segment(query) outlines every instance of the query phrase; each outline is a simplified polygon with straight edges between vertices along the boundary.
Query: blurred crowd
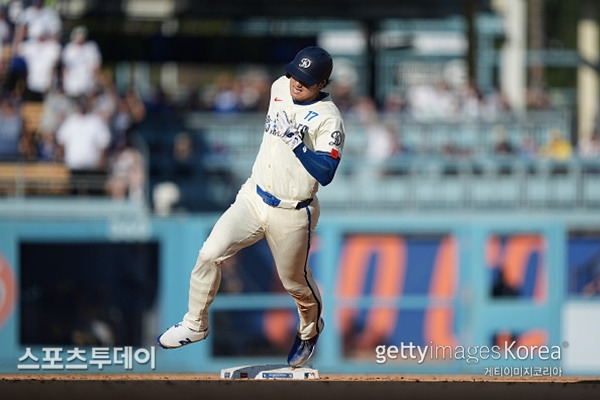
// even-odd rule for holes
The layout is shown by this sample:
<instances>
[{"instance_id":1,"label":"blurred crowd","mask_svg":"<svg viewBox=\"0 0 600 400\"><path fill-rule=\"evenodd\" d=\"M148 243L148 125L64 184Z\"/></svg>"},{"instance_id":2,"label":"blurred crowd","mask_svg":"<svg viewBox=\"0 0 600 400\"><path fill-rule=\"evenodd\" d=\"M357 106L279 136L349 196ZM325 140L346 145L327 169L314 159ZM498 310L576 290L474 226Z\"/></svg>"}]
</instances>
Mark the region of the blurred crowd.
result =
<instances>
[{"instance_id":1,"label":"blurred crowd","mask_svg":"<svg viewBox=\"0 0 600 400\"><path fill-rule=\"evenodd\" d=\"M40 161L64 163L73 175L72 192L95 194L109 194L117 198L143 199L144 161L140 152L133 143L135 126L144 119L146 111L144 103L133 89L121 94L117 91L113 76L103 72L101 51L96 43L88 37L86 26L76 26L65 33L61 18L54 8L47 6L40 0L26 2L13 0L4 8L0 8L0 84L0 161Z\"/></svg>"},{"instance_id":2,"label":"blurred crowd","mask_svg":"<svg viewBox=\"0 0 600 400\"><path fill-rule=\"evenodd\" d=\"M149 116L156 116L160 110L167 108L183 112L206 111L221 114L264 112L268 109L270 84L278 73L260 65L235 71L219 71L209 83L172 95L157 87L143 98L134 89L118 92L113 75L103 68L101 49L89 36L85 25L66 29L58 13L41 0L11 0L0 8L0 161L41 161L63 163L71 172L74 192L97 192L119 198L141 199L144 195L146 166L149 162L135 144L136 128ZM364 160L378 166L391 158L421 151L409 147L402 140L402 118L418 123L493 122L512 114L508 100L499 89L486 93L469 81L451 85L444 81L408 85L401 91L392 92L379 102L358 92L358 73L337 76L334 71L331 84L327 88L343 114L356 116L367 137ZM528 132L524 132L519 143L512 142L500 129L492 152L499 155L518 155L566 160L575 155L590 158L600 156L600 134L596 133L578 143L573 142L570 132L550 131L547 143L539 143ZM552 110L549 94L542 88L528 88L526 107L530 110ZM472 149L449 145L442 146L441 154L469 156ZM172 157L177 158L176 143L173 139ZM85 184L94 181L98 183L90 186Z\"/></svg>"},{"instance_id":3,"label":"blurred crowd","mask_svg":"<svg viewBox=\"0 0 600 400\"><path fill-rule=\"evenodd\" d=\"M326 89L344 114L358 118L368 138L368 144L365 155L367 160L381 160L401 154L416 153L423 149L410 149L402 140L402 120L414 123L465 123L480 122L499 125L492 139L496 142L491 152L497 155L518 155L529 159L544 158L565 161L576 155L583 158L591 158L600 155L600 131L593 132L590 136L579 141L574 140L571 133L555 128L548 131L541 141L525 130L518 142L510 139L502 129L502 122L509 122L516 115L505 95L498 88L486 93L469 81L452 86L442 80L437 82L409 85L401 91L390 92L381 102L357 92L356 80L334 75L332 81ZM266 70L252 69L238 74L226 72L219 74L213 82L199 89L188 92L176 102L182 111L209 111L222 114L258 111L263 112L268 109L268 92L272 78ZM552 111L554 106L546 89L539 87L529 87L526 94L526 111ZM479 149L461 148L448 144L441 148L442 155L472 156Z\"/></svg>"},{"instance_id":4,"label":"blurred crowd","mask_svg":"<svg viewBox=\"0 0 600 400\"><path fill-rule=\"evenodd\" d=\"M357 116L368 139L365 156L373 165L382 164L388 159L409 154L424 154L459 157L482 156L515 156L530 160L546 160L565 161L575 156L586 159L590 159L600 156L600 123L590 135L580 140L575 139L570 131L564 131L557 127L552 127L542 134L535 135L524 125L517 138L509 136L506 127L518 119L518 113L512 109L505 95L497 88L486 94L473 83L467 81L453 87L443 81L432 84L417 84L408 86L404 92L392 92L379 104L373 98L356 96L350 87L335 81L332 85L332 96L342 95L345 113ZM449 128L445 143L430 144L431 148L412 148L403 141L403 131L407 125L413 126L423 123L433 127L446 124ZM460 142L460 134L453 135L451 127L461 124L477 126L479 122L485 127L492 127L491 131L481 132L481 135L489 135L492 147L461 146L453 143ZM526 94L526 110L551 112L556 109L545 89L537 87L529 87Z\"/></svg>"}]
</instances>

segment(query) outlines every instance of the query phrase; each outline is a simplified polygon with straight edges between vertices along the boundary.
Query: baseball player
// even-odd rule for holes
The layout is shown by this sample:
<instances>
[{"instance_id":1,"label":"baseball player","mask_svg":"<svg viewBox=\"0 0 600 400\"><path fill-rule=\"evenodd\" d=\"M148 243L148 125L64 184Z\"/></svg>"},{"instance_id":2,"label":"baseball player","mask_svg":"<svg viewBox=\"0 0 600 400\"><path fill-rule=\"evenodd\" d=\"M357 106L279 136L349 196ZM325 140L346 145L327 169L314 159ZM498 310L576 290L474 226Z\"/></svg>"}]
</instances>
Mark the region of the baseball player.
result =
<instances>
[{"instance_id":1,"label":"baseball player","mask_svg":"<svg viewBox=\"0 0 600 400\"><path fill-rule=\"evenodd\" d=\"M271 86L270 102L262 142L249 178L241 187L234 202L216 223L201 249L190 279L188 310L181 322L172 326L156 339L162 348L176 348L205 339L209 333L208 310L219 288L222 262L244 248L266 238L274 259L278 274L285 288L295 300L299 316L298 334L288 355L288 364L292 366L304 365L312 355L318 338L324 326L321 297L307 262L312 235L317 224L320 212L319 202L316 196L319 184L325 186L331 182L338 166L344 145L345 131L340 112L327 93L321 90L328 84L333 64L331 56L321 47L311 46L301 50L285 68L286 74L275 81Z\"/></svg>"}]
</instances>

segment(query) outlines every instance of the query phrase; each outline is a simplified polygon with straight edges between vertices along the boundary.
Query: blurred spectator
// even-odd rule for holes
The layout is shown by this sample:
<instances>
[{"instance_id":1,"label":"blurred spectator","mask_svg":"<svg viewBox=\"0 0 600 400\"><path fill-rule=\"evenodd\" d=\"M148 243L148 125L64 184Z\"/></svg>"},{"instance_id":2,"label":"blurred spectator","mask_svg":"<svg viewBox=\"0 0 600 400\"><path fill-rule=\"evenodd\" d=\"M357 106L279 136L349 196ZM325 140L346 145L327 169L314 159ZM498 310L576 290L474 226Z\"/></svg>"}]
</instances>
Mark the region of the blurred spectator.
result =
<instances>
[{"instance_id":1,"label":"blurred spectator","mask_svg":"<svg viewBox=\"0 0 600 400\"><path fill-rule=\"evenodd\" d=\"M54 133L50 132L38 132L37 136L35 140L35 144L36 160L44 162L52 162L56 161L59 157L58 150L58 145L56 142L56 138Z\"/></svg>"},{"instance_id":2,"label":"blurred spectator","mask_svg":"<svg viewBox=\"0 0 600 400\"><path fill-rule=\"evenodd\" d=\"M122 200L127 199L138 201L143 200L144 196L145 175L144 160L139 150L132 146L126 139L118 142L108 161L108 178L106 184L107 193L113 198Z\"/></svg>"},{"instance_id":3,"label":"blurred spectator","mask_svg":"<svg viewBox=\"0 0 600 400\"><path fill-rule=\"evenodd\" d=\"M62 47L56 38L48 32L41 32L39 35L33 36L22 42L18 49L19 55L23 57L27 68L26 89L23 95L23 99L26 103L30 101L37 102L42 102L46 93L50 90L52 82L56 73L56 69L61 53Z\"/></svg>"},{"instance_id":4,"label":"blurred spectator","mask_svg":"<svg viewBox=\"0 0 600 400\"><path fill-rule=\"evenodd\" d=\"M9 55L5 54L5 49L10 51L10 47L6 48L5 45L9 44L12 37L12 27L7 19L6 10L2 7L0 7L0 61L4 64L7 60Z\"/></svg>"},{"instance_id":5,"label":"blurred spectator","mask_svg":"<svg viewBox=\"0 0 600 400\"><path fill-rule=\"evenodd\" d=\"M329 89L332 97L339 106L340 112L347 112L351 110L354 106L356 101L354 92L354 88L350 85L337 81L333 83Z\"/></svg>"},{"instance_id":6,"label":"blurred spectator","mask_svg":"<svg viewBox=\"0 0 600 400\"><path fill-rule=\"evenodd\" d=\"M397 127L389 121L386 123L380 120L378 111L373 100L369 98L364 98L359 101L356 109L367 136L367 146L365 150L365 163L361 171L361 175L365 178L375 178L387 174L387 161L401 150L399 144L397 137Z\"/></svg>"},{"instance_id":7,"label":"blurred spectator","mask_svg":"<svg viewBox=\"0 0 600 400\"><path fill-rule=\"evenodd\" d=\"M173 110L171 104L170 100L167 94L161 86L153 85L149 93L144 99L144 104L148 115L154 117L158 117L165 114L171 114Z\"/></svg>"},{"instance_id":8,"label":"blurred spectator","mask_svg":"<svg viewBox=\"0 0 600 400\"><path fill-rule=\"evenodd\" d=\"M63 73L63 85L66 96L73 98L83 95L90 95L96 87L99 80L99 74L102 60L100 52L97 45L94 41L88 39L88 31L86 27L82 26L77 26L71 31L70 40L65 46L62 53Z\"/></svg>"},{"instance_id":9,"label":"blurred spectator","mask_svg":"<svg viewBox=\"0 0 600 400\"><path fill-rule=\"evenodd\" d=\"M596 132L590 137L584 138L580 141L579 146L579 155L583 158L597 158L600 154L600 132Z\"/></svg>"},{"instance_id":10,"label":"blurred spectator","mask_svg":"<svg viewBox=\"0 0 600 400\"><path fill-rule=\"evenodd\" d=\"M514 153L514 150L511 144L506 138L502 138L499 142L497 142L494 148L494 153L497 155L510 155Z\"/></svg>"},{"instance_id":11,"label":"blurred spectator","mask_svg":"<svg viewBox=\"0 0 600 400\"><path fill-rule=\"evenodd\" d=\"M540 148L540 155L544 157L559 161L563 161L569 159L572 154L572 146L570 142L566 140L562 132L557 129L555 129L550 132L549 142L544 145Z\"/></svg>"},{"instance_id":12,"label":"blurred spectator","mask_svg":"<svg viewBox=\"0 0 600 400\"><path fill-rule=\"evenodd\" d=\"M25 60L18 52L14 52L11 50L6 56L2 69L3 78L2 85L2 90L8 92L14 93L16 96L21 97L26 86L27 68Z\"/></svg>"},{"instance_id":13,"label":"blurred spectator","mask_svg":"<svg viewBox=\"0 0 600 400\"><path fill-rule=\"evenodd\" d=\"M173 146L173 169L172 173L175 180L182 178L189 178L193 176L195 172L197 172L201 161L198 156L198 149L195 148L194 140L190 134L186 132L181 132L176 135Z\"/></svg>"},{"instance_id":14,"label":"blurred spectator","mask_svg":"<svg viewBox=\"0 0 600 400\"><path fill-rule=\"evenodd\" d=\"M173 143L172 157L170 173L171 179L177 186L180 192L180 198L177 206L186 210L194 210L201 205L204 200L205 193L199 189L199 183L203 181L204 177L201 171L201 165L200 150L196 144L193 136L185 131L177 134Z\"/></svg>"},{"instance_id":15,"label":"blurred spectator","mask_svg":"<svg viewBox=\"0 0 600 400\"><path fill-rule=\"evenodd\" d=\"M127 141L131 139L132 132L144 119L146 115L146 108L141 98L134 89L130 89L121 97L117 98L117 108L111 120L110 125L113 135L113 141L116 142Z\"/></svg>"},{"instance_id":16,"label":"blurred spectator","mask_svg":"<svg viewBox=\"0 0 600 400\"><path fill-rule=\"evenodd\" d=\"M53 83L57 75L57 66L60 59L61 50L61 46L56 37L49 31L42 31L31 35L16 48L16 54L23 59L26 68L25 89L21 96L23 101L22 108L22 114L24 118L24 126L25 134L34 143L38 134L39 126L43 110L43 102ZM47 29L40 25L34 25L38 29ZM37 152L34 144L32 151L33 153Z\"/></svg>"},{"instance_id":17,"label":"blurred spectator","mask_svg":"<svg viewBox=\"0 0 600 400\"><path fill-rule=\"evenodd\" d=\"M471 148L465 146L461 146L454 143L450 140L449 140L442 144L441 149L441 153L447 156L461 158L470 156L472 152Z\"/></svg>"},{"instance_id":18,"label":"blurred spectator","mask_svg":"<svg viewBox=\"0 0 600 400\"><path fill-rule=\"evenodd\" d=\"M462 98L460 100L461 106L460 112L462 117L467 120L476 120L483 117L483 96L480 90L475 83L471 81L463 88Z\"/></svg>"},{"instance_id":19,"label":"blurred spectator","mask_svg":"<svg viewBox=\"0 0 600 400\"><path fill-rule=\"evenodd\" d=\"M430 113L434 106L435 91L431 85L414 85L409 88L407 97L410 113L416 120L425 120L430 119Z\"/></svg>"},{"instance_id":20,"label":"blurred spectator","mask_svg":"<svg viewBox=\"0 0 600 400\"><path fill-rule=\"evenodd\" d=\"M119 95L112 75L107 73L108 74L101 74L100 78L92 92L94 99L94 107L93 112L97 114L110 126L117 110L119 101Z\"/></svg>"},{"instance_id":21,"label":"blurred spectator","mask_svg":"<svg viewBox=\"0 0 600 400\"><path fill-rule=\"evenodd\" d=\"M438 81L434 87L433 96L432 98L434 110L429 111L434 113L434 118L445 121L457 119L456 118L459 112L460 105L456 95L452 91L447 83L443 81Z\"/></svg>"},{"instance_id":22,"label":"blurred spectator","mask_svg":"<svg viewBox=\"0 0 600 400\"><path fill-rule=\"evenodd\" d=\"M255 68L244 73L239 79L241 89L239 97L240 106L243 111L267 111L269 104L270 78L266 72L261 69Z\"/></svg>"},{"instance_id":23,"label":"blurred spectator","mask_svg":"<svg viewBox=\"0 0 600 400\"><path fill-rule=\"evenodd\" d=\"M387 113L394 114L398 115L405 111L405 104L404 100L400 94L395 92L392 92L387 95L384 100L383 107L383 113Z\"/></svg>"},{"instance_id":24,"label":"blurred spectator","mask_svg":"<svg viewBox=\"0 0 600 400\"><path fill-rule=\"evenodd\" d=\"M18 109L15 104L14 100L7 95L3 95L0 99L0 160L5 161L11 161L18 160L24 154L24 148L28 146L24 142L23 133L23 121Z\"/></svg>"},{"instance_id":25,"label":"blurred spectator","mask_svg":"<svg viewBox=\"0 0 600 400\"><path fill-rule=\"evenodd\" d=\"M26 5L24 0L10 0L6 6L6 11L8 19L11 25L15 25L19 23L22 17L22 15Z\"/></svg>"},{"instance_id":26,"label":"blurred spectator","mask_svg":"<svg viewBox=\"0 0 600 400\"><path fill-rule=\"evenodd\" d=\"M91 112L91 106L89 98L81 97L78 102L76 111L68 116L57 130L57 140L62 149L65 164L71 169L75 170L86 169L97 170L105 167L105 153L110 141L110 132L105 122L97 115Z\"/></svg>"},{"instance_id":27,"label":"blurred spectator","mask_svg":"<svg viewBox=\"0 0 600 400\"><path fill-rule=\"evenodd\" d=\"M445 82L441 81L434 85L423 84L411 87L408 92L408 102L411 115L418 120L422 121L451 120L456 119L460 105L457 96L453 93Z\"/></svg>"},{"instance_id":28,"label":"blurred spectator","mask_svg":"<svg viewBox=\"0 0 600 400\"><path fill-rule=\"evenodd\" d=\"M59 146L59 156L64 159L65 165L71 170L73 178L73 188L76 193L87 194L98 194L105 191L100 189L100 185L97 179L102 179L105 173L107 151L111 138L110 129L100 116L92 112L92 105L89 98L83 97L78 100L76 112L68 116L58 129L56 139Z\"/></svg>"},{"instance_id":29,"label":"blurred spectator","mask_svg":"<svg viewBox=\"0 0 600 400\"><path fill-rule=\"evenodd\" d=\"M145 175L145 161L141 153L133 144L133 133L135 128L144 118L146 114L145 106L135 90L131 89L120 98L111 79L105 79L103 94L99 97L104 99L105 107L95 108L100 110L99 115L107 121L112 134L112 140L108 162L108 170L109 174L106 186L107 192L114 198L123 199L140 200L144 199ZM115 111L110 114L108 105L111 100L115 102Z\"/></svg>"},{"instance_id":30,"label":"blurred spectator","mask_svg":"<svg viewBox=\"0 0 600 400\"><path fill-rule=\"evenodd\" d=\"M474 82L459 85L451 88L445 81L439 81L434 85L425 83L409 86L407 90L406 104L402 104L402 99L397 95L391 99L396 100L395 109L402 109L407 108L411 116L420 121L445 121L449 122L457 120L477 120L494 121L512 110L505 95L497 87L493 92L486 96Z\"/></svg>"},{"instance_id":31,"label":"blurred spectator","mask_svg":"<svg viewBox=\"0 0 600 400\"><path fill-rule=\"evenodd\" d=\"M58 129L63 123L67 116L76 111L75 105L65 96L61 83L55 82L52 89L48 92L44 100L42 113L38 127L36 149L37 147L37 158L41 161L55 161L58 157L58 147L56 141L56 133Z\"/></svg>"},{"instance_id":32,"label":"blurred spectator","mask_svg":"<svg viewBox=\"0 0 600 400\"><path fill-rule=\"evenodd\" d=\"M350 111L355 107L359 99L356 91L356 87L359 82L359 75L353 62L344 58L336 59L336 68L332 71L331 82L330 86L328 88L334 101L342 113Z\"/></svg>"},{"instance_id":33,"label":"blurred spectator","mask_svg":"<svg viewBox=\"0 0 600 400\"><path fill-rule=\"evenodd\" d=\"M239 84L230 73L222 73L216 78L212 92L209 95L208 101L210 110L217 112L224 113L235 112L240 111L241 107L240 101L238 97L239 88Z\"/></svg>"},{"instance_id":34,"label":"blurred spectator","mask_svg":"<svg viewBox=\"0 0 600 400\"><path fill-rule=\"evenodd\" d=\"M511 112L511 107L506 96L500 89L501 88L496 87L493 92L489 94L484 98L482 106L482 116L484 120L490 121L494 121L501 117L505 114Z\"/></svg>"},{"instance_id":35,"label":"blurred spectator","mask_svg":"<svg viewBox=\"0 0 600 400\"><path fill-rule=\"evenodd\" d=\"M527 87L526 97L527 109L545 109L549 108L551 104L549 96L545 88L540 86Z\"/></svg>"},{"instance_id":36,"label":"blurred spectator","mask_svg":"<svg viewBox=\"0 0 600 400\"><path fill-rule=\"evenodd\" d=\"M163 169L166 173L163 182L158 183L153 190L153 198L155 202L155 207L160 208L162 213L167 213L173 210L192 212L204 210L214 205L211 198L219 189L217 184L229 184L229 179L230 170L226 168L223 173L212 168L211 172L219 183L212 186L210 191L205 190L207 176L204 170L203 157L204 146L199 139L200 135L192 134L186 131L181 131L175 135L168 157L163 165Z\"/></svg>"},{"instance_id":37,"label":"blurred spectator","mask_svg":"<svg viewBox=\"0 0 600 400\"><path fill-rule=\"evenodd\" d=\"M533 136L530 132L526 132L522 135L522 139L519 150L519 153L521 157L527 160L532 160L537 158L538 153L538 149L537 144Z\"/></svg>"},{"instance_id":38,"label":"blurred spectator","mask_svg":"<svg viewBox=\"0 0 600 400\"><path fill-rule=\"evenodd\" d=\"M28 38L38 38L43 34L51 36L58 40L62 29L62 22L59 15L55 9L49 6L45 6L43 0L32 0L30 5L21 12L17 18L15 32L15 39L14 43L17 45Z\"/></svg>"},{"instance_id":39,"label":"blurred spectator","mask_svg":"<svg viewBox=\"0 0 600 400\"><path fill-rule=\"evenodd\" d=\"M497 155L509 155L514 154L515 150L510 142L507 137L505 130L502 128L498 128L496 135L496 140L493 151Z\"/></svg>"}]
</instances>

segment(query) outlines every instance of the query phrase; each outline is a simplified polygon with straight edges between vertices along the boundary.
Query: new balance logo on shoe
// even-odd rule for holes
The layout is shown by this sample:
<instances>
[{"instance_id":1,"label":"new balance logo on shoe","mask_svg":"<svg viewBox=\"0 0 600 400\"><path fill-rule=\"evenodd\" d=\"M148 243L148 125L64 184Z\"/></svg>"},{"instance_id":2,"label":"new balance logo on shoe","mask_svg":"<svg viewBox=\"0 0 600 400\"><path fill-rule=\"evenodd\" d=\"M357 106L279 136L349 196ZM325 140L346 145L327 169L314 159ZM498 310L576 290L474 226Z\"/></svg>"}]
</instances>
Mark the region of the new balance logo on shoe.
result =
<instances>
[{"instance_id":1,"label":"new balance logo on shoe","mask_svg":"<svg viewBox=\"0 0 600 400\"><path fill-rule=\"evenodd\" d=\"M162 348L167 349L177 348L203 340L208 336L209 330L208 328L202 331L196 331L187 327L184 323L180 322L172 326L157 338L157 342Z\"/></svg>"}]
</instances>

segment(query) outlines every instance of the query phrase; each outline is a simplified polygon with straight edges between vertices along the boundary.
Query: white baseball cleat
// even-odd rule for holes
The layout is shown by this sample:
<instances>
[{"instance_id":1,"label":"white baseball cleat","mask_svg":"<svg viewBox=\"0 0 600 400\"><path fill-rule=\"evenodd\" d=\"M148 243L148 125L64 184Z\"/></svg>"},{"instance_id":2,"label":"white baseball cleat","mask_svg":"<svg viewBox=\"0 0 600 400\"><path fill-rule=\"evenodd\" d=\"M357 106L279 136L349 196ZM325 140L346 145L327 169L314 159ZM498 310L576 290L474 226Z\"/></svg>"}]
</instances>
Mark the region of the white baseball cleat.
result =
<instances>
[{"instance_id":1,"label":"white baseball cleat","mask_svg":"<svg viewBox=\"0 0 600 400\"><path fill-rule=\"evenodd\" d=\"M185 326L183 321L172 326L157 338L157 342L162 348L167 349L177 348L203 340L208 336L209 331L208 327L205 331L195 331Z\"/></svg>"}]
</instances>

